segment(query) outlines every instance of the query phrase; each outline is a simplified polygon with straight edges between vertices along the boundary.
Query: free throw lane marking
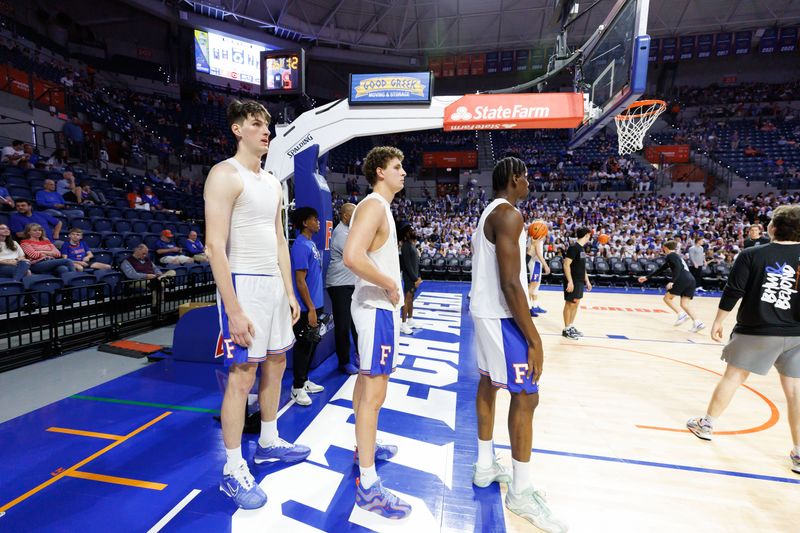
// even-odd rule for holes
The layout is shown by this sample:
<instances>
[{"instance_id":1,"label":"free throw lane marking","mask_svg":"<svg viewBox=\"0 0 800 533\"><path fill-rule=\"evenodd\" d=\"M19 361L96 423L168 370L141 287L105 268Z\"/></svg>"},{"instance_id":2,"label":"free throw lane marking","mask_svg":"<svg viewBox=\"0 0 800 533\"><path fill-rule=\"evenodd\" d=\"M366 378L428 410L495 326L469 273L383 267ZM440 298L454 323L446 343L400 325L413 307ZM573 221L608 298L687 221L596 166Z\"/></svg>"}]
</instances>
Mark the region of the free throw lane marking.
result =
<instances>
[{"instance_id":1,"label":"free throw lane marking","mask_svg":"<svg viewBox=\"0 0 800 533\"><path fill-rule=\"evenodd\" d=\"M117 441L123 439L123 436L103 433L66 428L54 427L50 427L45 431L51 432L68 434L112 440Z\"/></svg>"},{"instance_id":2,"label":"free throw lane marking","mask_svg":"<svg viewBox=\"0 0 800 533\"><path fill-rule=\"evenodd\" d=\"M84 479L122 485L155 490L163 490L167 485L162 483L158 483L139 480L86 472L80 471L70 471L64 475L70 477Z\"/></svg>"}]
</instances>

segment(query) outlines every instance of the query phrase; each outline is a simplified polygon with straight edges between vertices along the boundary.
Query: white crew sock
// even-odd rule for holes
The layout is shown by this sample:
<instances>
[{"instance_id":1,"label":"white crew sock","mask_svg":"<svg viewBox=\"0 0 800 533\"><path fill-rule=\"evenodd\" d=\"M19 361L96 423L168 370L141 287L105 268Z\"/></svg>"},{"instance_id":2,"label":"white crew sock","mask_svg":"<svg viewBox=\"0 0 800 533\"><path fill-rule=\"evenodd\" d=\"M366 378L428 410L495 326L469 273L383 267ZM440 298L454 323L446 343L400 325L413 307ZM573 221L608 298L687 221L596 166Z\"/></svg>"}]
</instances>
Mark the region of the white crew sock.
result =
<instances>
[{"instance_id":1,"label":"white crew sock","mask_svg":"<svg viewBox=\"0 0 800 533\"><path fill-rule=\"evenodd\" d=\"M714 423L716 419L716 418L707 414L703 417L706 422L713 428Z\"/></svg>"},{"instance_id":2,"label":"white crew sock","mask_svg":"<svg viewBox=\"0 0 800 533\"><path fill-rule=\"evenodd\" d=\"M277 419L268 422L263 420L262 419L259 441L259 445L263 447L267 447L273 444L278 438Z\"/></svg>"},{"instance_id":3,"label":"white crew sock","mask_svg":"<svg viewBox=\"0 0 800 533\"><path fill-rule=\"evenodd\" d=\"M478 439L478 457L477 464L478 468L485 469L491 467L494 460L493 440L492 439L484 441L485 440Z\"/></svg>"},{"instance_id":4,"label":"white crew sock","mask_svg":"<svg viewBox=\"0 0 800 533\"><path fill-rule=\"evenodd\" d=\"M379 480L374 463L372 466L364 468L365 467L360 467L360 485L364 490L368 489L375 483Z\"/></svg>"},{"instance_id":5,"label":"white crew sock","mask_svg":"<svg viewBox=\"0 0 800 533\"><path fill-rule=\"evenodd\" d=\"M225 475L227 475L240 466L244 461L242 454L241 446L234 449L225 449L226 455L227 460L223 471Z\"/></svg>"},{"instance_id":6,"label":"white crew sock","mask_svg":"<svg viewBox=\"0 0 800 533\"><path fill-rule=\"evenodd\" d=\"M530 462L523 462L517 461L512 458L513 471L512 486L511 490L515 493L519 494L528 488L532 487L532 483L530 473Z\"/></svg>"}]
</instances>

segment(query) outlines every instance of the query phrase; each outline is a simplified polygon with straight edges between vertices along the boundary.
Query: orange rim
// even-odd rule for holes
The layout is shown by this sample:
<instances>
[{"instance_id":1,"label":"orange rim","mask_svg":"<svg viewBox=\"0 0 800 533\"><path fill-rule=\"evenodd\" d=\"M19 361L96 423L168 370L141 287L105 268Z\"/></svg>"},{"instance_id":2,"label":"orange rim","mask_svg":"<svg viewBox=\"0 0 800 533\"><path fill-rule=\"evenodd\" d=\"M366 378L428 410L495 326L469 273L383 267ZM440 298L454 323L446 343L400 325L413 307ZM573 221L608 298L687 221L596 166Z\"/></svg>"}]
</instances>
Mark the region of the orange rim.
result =
<instances>
[{"instance_id":1,"label":"orange rim","mask_svg":"<svg viewBox=\"0 0 800 533\"><path fill-rule=\"evenodd\" d=\"M662 100L642 100L633 103L627 108L614 118L617 120L625 120L641 118L661 113L666 109L666 102ZM654 108L645 112L636 113L634 111L645 106L657 106Z\"/></svg>"}]
</instances>

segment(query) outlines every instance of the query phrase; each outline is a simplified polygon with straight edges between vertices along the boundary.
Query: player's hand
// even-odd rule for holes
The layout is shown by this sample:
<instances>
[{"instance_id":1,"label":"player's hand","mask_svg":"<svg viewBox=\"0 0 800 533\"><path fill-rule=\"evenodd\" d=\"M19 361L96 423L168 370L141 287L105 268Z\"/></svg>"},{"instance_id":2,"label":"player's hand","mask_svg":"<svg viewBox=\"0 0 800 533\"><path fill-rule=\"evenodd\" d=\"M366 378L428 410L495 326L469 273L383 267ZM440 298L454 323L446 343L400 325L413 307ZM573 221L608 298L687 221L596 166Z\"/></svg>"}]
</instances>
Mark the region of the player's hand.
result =
<instances>
[{"instance_id":1,"label":"player's hand","mask_svg":"<svg viewBox=\"0 0 800 533\"><path fill-rule=\"evenodd\" d=\"M570 293L574 291L574 283L570 281L570 283L569 281L566 288L566 292L568 292Z\"/></svg>"},{"instance_id":2,"label":"player's hand","mask_svg":"<svg viewBox=\"0 0 800 533\"><path fill-rule=\"evenodd\" d=\"M423 281L421 278L418 278L415 282L415 288L419 287L420 285Z\"/></svg>"},{"instance_id":3,"label":"player's hand","mask_svg":"<svg viewBox=\"0 0 800 533\"><path fill-rule=\"evenodd\" d=\"M723 327L721 322L715 321L712 326L711 331L711 339L717 342L721 342L723 337Z\"/></svg>"},{"instance_id":4,"label":"player's hand","mask_svg":"<svg viewBox=\"0 0 800 533\"><path fill-rule=\"evenodd\" d=\"M644 276L641 276L637 278L637 281L641 284L646 282L647 280L648 279Z\"/></svg>"},{"instance_id":5,"label":"player's hand","mask_svg":"<svg viewBox=\"0 0 800 533\"><path fill-rule=\"evenodd\" d=\"M289 303L291 311L292 321L292 326L299 320L300 314L300 309L299 304L293 294L289 299Z\"/></svg>"},{"instance_id":6,"label":"player's hand","mask_svg":"<svg viewBox=\"0 0 800 533\"><path fill-rule=\"evenodd\" d=\"M401 300L400 288L395 285L392 289L386 291L387 297L393 306L397 306Z\"/></svg>"},{"instance_id":7,"label":"player's hand","mask_svg":"<svg viewBox=\"0 0 800 533\"><path fill-rule=\"evenodd\" d=\"M674 283L671 282L666 285L666 290L669 290L673 288L674 284Z\"/></svg>"},{"instance_id":8,"label":"player's hand","mask_svg":"<svg viewBox=\"0 0 800 533\"><path fill-rule=\"evenodd\" d=\"M543 265L544 269L544 274L547 275L551 274L551 270L549 266L545 264Z\"/></svg>"},{"instance_id":9,"label":"player's hand","mask_svg":"<svg viewBox=\"0 0 800 533\"><path fill-rule=\"evenodd\" d=\"M532 379L533 383L538 383L543 371L543 348L541 339L538 339L533 345L529 344L528 347L527 359L528 365L527 377Z\"/></svg>"},{"instance_id":10,"label":"player's hand","mask_svg":"<svg viewBox=\"0 0 800 533\"><path fill-rule=\"evenodd\" d=\"M252 344L252 339L255 333L254 325L244 312L242 311L234 314L229 314L228 319L229 331L233 342L238 345L244 347L250 347Z\"/></svg>"},{"instance_id":11,"label":"player's hand","mask_svg":"<svg viewBox=\"0 0 800 533\"><path fill-rule=\"evenodd\" d=\"M585 285L586 291L589 292L591 291L593 287L590 281L587 278Z\"/></svg>"},{"instance_id":12,"label":"player's hand","mask_svg":"<svg viewBox=\"0 0 800 533\"><path fill-rule=\"evenodd\" d=\"M309 309L308 314L308 322L309 324L312 328L316 328L318 324L318 318L315 309Z\"/></svg>"}]
</instances>

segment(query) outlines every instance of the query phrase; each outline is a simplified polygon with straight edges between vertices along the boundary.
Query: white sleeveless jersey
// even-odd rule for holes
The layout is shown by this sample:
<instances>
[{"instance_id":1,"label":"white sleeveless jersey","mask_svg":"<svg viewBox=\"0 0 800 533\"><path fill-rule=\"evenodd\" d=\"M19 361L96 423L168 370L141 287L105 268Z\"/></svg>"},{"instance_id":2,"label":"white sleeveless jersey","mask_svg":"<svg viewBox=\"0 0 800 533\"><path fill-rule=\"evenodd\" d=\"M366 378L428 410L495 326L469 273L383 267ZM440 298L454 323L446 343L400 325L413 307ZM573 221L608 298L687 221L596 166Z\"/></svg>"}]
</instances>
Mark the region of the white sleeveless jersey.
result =
<instances>
[{"instance_id":1,"label":"white sleeveless jersey","mask_svg":"<svg viewBox=\"0 0 800 533\"><path fill-rule=\"evenodd\" d=\"M282 193L281 184L275 176L261 168L257 174L247 169L233 157L224 161L236 168L244 187L235 201L231 217L227 248L227 255L232 273L249 274L280 275L277 257L277 241L275 220Z\"/></svg>"},{"instance_id":2,"label":"white sleeveless jersey","mask_svg":"<svg viewBox=\"0 0 800 533\"><path fill-rule=\"evenodd\" d=\"M367 200L373 199L378 201L382 204L389 229L389 236L384 244L378 249L374 251L367 251L367 255L379 271L388 275L395 280L398 287L402 287L397 237L395 224L389 204L379 193L371 193L362 200L353 212L352 219L355 220L359 209ZM385 290L357 276L352 300L363 306L389 310L398 310L402 304L402 296L397 306L393 306L389 300Z\"/></svg>"},{"instance_id":3,"label":"white sleeveless jersey","mask_svg":"<svg viewBox=\"0 0 800 533\"><path fill-rule=\"evenodd\" d=\"M486 218L500 205L504 203L510 204L507 200L499 198L492 201L484 210L479 220L477 228L473 235L473 246L472 281L470 305L470 311L473 316L481 318L509 318L513 316L508 306L500 284L499 268L496 251L496 246L487 239L484 232ZM519 278L520 288L527 297L527 276L525 260L526 250L526 234L523 228L518 237L519 253Z\"/></svg>"}]
</instances>

